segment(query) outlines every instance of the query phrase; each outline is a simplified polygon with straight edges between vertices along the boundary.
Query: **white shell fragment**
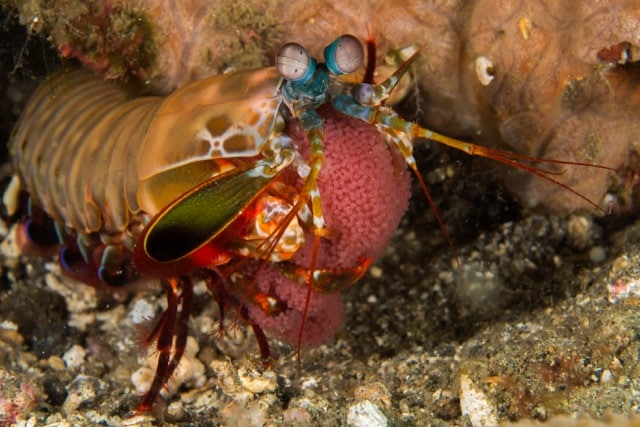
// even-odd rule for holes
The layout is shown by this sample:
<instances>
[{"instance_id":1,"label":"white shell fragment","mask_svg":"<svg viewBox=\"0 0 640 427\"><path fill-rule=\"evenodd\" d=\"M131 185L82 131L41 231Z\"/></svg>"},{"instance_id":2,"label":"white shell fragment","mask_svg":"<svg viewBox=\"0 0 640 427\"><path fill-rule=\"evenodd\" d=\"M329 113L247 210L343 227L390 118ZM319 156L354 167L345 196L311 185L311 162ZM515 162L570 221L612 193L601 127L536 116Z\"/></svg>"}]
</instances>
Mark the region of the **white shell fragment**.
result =
<instances>
[{"instance_id":1,"label":"white shell fragment","mask_svg":"<svg viewBox=\"0 0 640 427\"><path fill-rule=\"evenodd\" d=\"M462 414L468 417L473 427L492 427L498 425L497 411L490 399L480 388L475 385L469 376L462 374L460 376L460 405Z\"/></svg>"},{"instance_id":2,"label":"white shell fragment","mask_svg":"<svg viewBox=\"0 0 640 427\"><path fill-rule=\"evenodd\" d=\"M484 86L488 86L494 78L494 68L493 63L489 59L484 56L478 56L475 61L475 69L479 82Z\"/></svg>"},{"instance_id":3,"label":"white shell fragment","mask_svg":"<svg viewBox=\"0 0 640 427\"><path fill-rule=\"evenodd\" d=\"M386 427L388 424L388 420L379 408L368 400L364 400L355 404L350 407L347 418L347 424L351 427Z\"/></svg>"},{"instance_id":4,"label":"white shell fragment","mask_svg":"<svg viewBox=\"0 0 640 427\"><path fill-rule=\"evenodd\" d=\"M86 356L86 350L81 346L76 344L66 351L62 357L66 366L70 369L79 369L82 365Z\"/></svg>"}]
</instances>

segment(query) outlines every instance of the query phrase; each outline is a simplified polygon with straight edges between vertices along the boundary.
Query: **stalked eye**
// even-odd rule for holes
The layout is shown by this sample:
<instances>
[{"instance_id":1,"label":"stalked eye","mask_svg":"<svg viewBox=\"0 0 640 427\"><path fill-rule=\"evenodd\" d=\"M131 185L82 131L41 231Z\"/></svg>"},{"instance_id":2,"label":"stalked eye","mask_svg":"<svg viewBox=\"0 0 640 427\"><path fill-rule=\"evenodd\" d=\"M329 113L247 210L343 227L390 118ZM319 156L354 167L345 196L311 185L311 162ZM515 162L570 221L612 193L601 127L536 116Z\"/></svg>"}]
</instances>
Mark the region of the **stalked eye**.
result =
<instances>
[{"instance_id":1,"label":"stalked eye","mask_svg":"<svg viewBox=\"0 0 640 427\"><path fill-rule=\"evenodd\" d=\"M279 51L276 57L276 68L282 77L290 81L304 83L310 79L314 72L316 65L315 61L302 46L296 43L286 43Z\"/></svg>"},{"instance_id":2,"label":"stalked eye","mask_svg":"<svg viewBox=\"0 0 640 427\"><path fill-rule=\"evenodd\" d=\"M364 54L362 46L359 40L354 36L346 34L339 37L331 44L324 49L324 54L326 65L330 72L335 75L348 74L357 70L362 65Z\"/></svg>"}]
</instances>

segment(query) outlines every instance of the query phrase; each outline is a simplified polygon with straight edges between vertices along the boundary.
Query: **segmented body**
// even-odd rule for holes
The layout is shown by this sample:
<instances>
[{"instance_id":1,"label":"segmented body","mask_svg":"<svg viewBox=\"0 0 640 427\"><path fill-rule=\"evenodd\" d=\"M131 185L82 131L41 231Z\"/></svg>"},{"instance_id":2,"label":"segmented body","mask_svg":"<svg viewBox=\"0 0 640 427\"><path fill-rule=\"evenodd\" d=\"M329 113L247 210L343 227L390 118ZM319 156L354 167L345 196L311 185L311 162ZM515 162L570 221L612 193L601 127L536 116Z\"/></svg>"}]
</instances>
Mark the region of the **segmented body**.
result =
<instances>
[{"instance_id":1,"label":"segmented body","mask_svg":"<svg viewBox=\"0 0 640 427\"><path fill-rule=\"evenodd\" d=\"M277 87L280 78L273 68L212 78L189 85L167 98L155 97L129 98L125 89L112 83L103 81L83 71L61 74L48 80L35 94L17 126L10 147L15 167L26 189L57 222L80 233L120 233L128 227L131 216L142 211L151 216L176 197L204 180L234 166L210 160L224 158L256 156L273 132L279 103ZM245 88L241 93L228 90L228 86ZM246 108L237 108L240 102Z\"/></svg>"},{"instance_id":2,"label":"segmented body","mask_svg":"<svg viewBox=\"0 0 640 427\"><path fill-rule=\"evenodd\" d=\"M87 259L95 244L86 236L96 236L112 250L107 252L111 258L123 258L123 252L131 251L144 224L164 207L199 184L224 173L253 167L263 151L275 150L270 145L288 144L288 137L280 132L284 123L278 113L282 100L277 89L280 78L273 67L215 77L188 85L166 98L146 97L130 99L123 88L80 71L73 72L51 78L38 89L16 127L10 148L19 180L35 202L71 235L79 234L78 249ZM291 257L300 244L301 233L294 218L286 235L269 254L274 260ZM252 231L238 237L237 252L248 255L241 242L260 239L255 233L272 226L263 217ZM270 195L270 206L286 210L293 201L277 199L284 192ZM224 263L232 257L221 247L211 265ZM240 209L231 209L230 218L235 219ZM110 260L84 260L106 265ZM100 250L93 257L104 257L104 251ZM257 184L261 190L266 184L261 181ZM228 90L242 86L243 91ZM188 262L185 270L194 269ZM147 267L155 271L156 263Z\"/></svg>"},{"instance_id":3,"label":"segmented body","mask_svg":"<svg viewBox=\"0 0 640 427\"><path fill-rule=\"evenodd\" d=\"M111 235L122 232L128 227L131 214L140 211L137 199L138 184L137 159L141 146L140 141L162 102L162 98L152 97L129 100L124 89L94 77L89 73L80 71L58 75L42 85L34 95L16 128L10 148L16 170L25 189L56 222L80 233L103 232Z\"/></svg>"},{"instance_id":4,"label":"segmented body","mask_svg":"<svg viewBox=\"0 0 640 427\"><path fill-rule=\"evenodd\" d=\"M200 272L214 292L219 291L222 306L227 301L246 314L248 305L272 318L293 307L272 293L283 276L295 286L306 285L306 298L295 307L299 331L297 342L300 346L312 294L324 292L334 293L361 277L371 261L371 253L355 254L356 264L334 268L323 259L324 243L340 244L323 213L324 203L318 183L325 159L323 134L327 117L321 107L373 125L381 144L402 155L430 197L412 156L412 142L415 137L429 138L474 155L488 157L512 165L522 160L545 161L477 146L434 133L400 117L384 104L418 52L384 82L347 83L336 76L355 71L362 62L362 46L353 36L341 36L325 50L326 64L317 64L299 44L283 46L276 60L277 67L232 73L189 84L166 98L150 97L130 99L122 89L79 72L52 78L38 90L15 129L11 148L18 177L33 199L71 236L78 236L77 248L88 267L100 267L100 280L133 280L141 274L164 277L169 306L148 342L155 342L160 356L154 381L140 408L148 410L184 353L193 293L191 275ZM260 261L241 269L248 273L241 278L224 273L223 285L215 287L210 267L247 259ZM297 119L309 143L303 155L284 127ZM557 183L542 170L525 164L518 167ZM259 325L252 324L267 358L268 346ZM393 160L385 167L398 176ZM305 242L309 242L298 258L296 254ZM133 268L123 268L134 257Z\"/></svg>"}]
</instances>

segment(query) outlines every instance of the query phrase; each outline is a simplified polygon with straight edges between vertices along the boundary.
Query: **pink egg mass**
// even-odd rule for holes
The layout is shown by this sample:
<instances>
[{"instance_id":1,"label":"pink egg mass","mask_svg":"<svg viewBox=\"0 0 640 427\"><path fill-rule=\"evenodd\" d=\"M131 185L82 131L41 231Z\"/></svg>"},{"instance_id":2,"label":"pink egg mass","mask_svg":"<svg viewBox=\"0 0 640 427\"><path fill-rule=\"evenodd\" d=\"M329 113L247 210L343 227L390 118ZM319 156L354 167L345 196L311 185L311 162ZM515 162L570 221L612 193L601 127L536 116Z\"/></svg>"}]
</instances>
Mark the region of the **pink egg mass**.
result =
<instances>
[{"instance_id":1,"label":"pink egg mass","mask_svg":"<svg viewBox=\"0 0 640 427\"><path fill-rule=\"evenodd\" d=\"M410 194L410 174L402 157L394 148L387 145L382 136L373 126L360 120L348 117L324 107L321 111L324 121L324 147L325 161L318 179L323 214L330 232L329 238L321 240L316 269L350 269L358 267L360 261L365 258L376 261L382 254L407 207ZM263 329L278 338L293 344L297 341L308 291L304 283L299 283L287 277L270 263L259 273L255 282L261 292L276 297L286 308L276 315L268 315L258 307L247 303L250 319ZM324 293L312 292L310 303L301 344L305 346L314 346L331 339L341 327L344 317L340 292ZM304 245L296 254L292 261L295 265L305 268L309 267L313 245L313 235L307 232ZM305 157L309 151L309 143L298 123L291 125L288 133L299 145L298 149Z\"/></svg>"}]
</instances>

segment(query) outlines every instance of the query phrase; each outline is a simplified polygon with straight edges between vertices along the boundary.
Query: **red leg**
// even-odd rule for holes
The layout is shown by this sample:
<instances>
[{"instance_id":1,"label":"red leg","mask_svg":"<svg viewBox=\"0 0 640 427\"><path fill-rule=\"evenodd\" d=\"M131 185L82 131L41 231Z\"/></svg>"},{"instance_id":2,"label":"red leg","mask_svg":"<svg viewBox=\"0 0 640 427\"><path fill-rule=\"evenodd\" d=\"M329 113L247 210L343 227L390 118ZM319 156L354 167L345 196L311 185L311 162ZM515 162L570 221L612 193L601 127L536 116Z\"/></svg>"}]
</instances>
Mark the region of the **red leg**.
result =
<instances>
[{"instance_id":1,"label":"red leg","mask_svg":"<svg viewBox=\"0 0 640 427\"><path fill-rule=\"evenodd\" d=\"M173 355L168 367L166 375L166 379L170 378L180 362L186 348L189 329L188 324L192 309L193 291L193 285L191 277L184 277L181 283L182 285L180 314L177 320L175 334L176 340Z\"/></svg>"},{"instance_id":2,"label":"red leg","mask_svg":"<svg viewBox=\"0 0 640 427\"><path fill-rule=\"evenodd\" d=\"M158 334L156 349L159 354L158 360L154 377L152 384L139 406L139 412L146 412L150 410L159 394L161 389L165 384L167 380L173 342L175 324L178 306L178 289L179 283L177 279L173 279L163 282L166 288L168 305L160 321L162 323L155 333Z\"/></svg>"},{"instance_id":3,"label":"red leg","mask_svg":"<svg viewBox=\"0 0 640 427\"><path fill-rule=\"evenodd\" d=\"M225 333L224 327L225 307L226 290L223 281L225 280L223 275L215 269L211 270L216 273L220 279L219 281L215 280L212 274L207 274L204 279L208 289L214 296L217 302L219 310L219 326L217 334L217 338L222 339Z\"/></svg>"},{"instance_id":4,"label":"red leg","mask_svg":"<svg viewBox=\"0 0 640 427\"><path fill-rule=\"evenodd\" d=\"M271 352L268 340L264 332L260 326L254 322L249 318L247 309L243 306L241 310L241 317L250 324L254 332L257 341L259 346L260 354L263 364L266 369L270 364Z\"/></svg>"},{"instance_id":5,"label":"red leg","mask_svg":"<svg viewBox=\"0 0 640 427\"><path fill-rule=\"evenodd\" d=\"M143 345L148 348L154 341L157 341L158 336L163 327L165 320L166 315L166 311L162 313L160 319L156 323L154 327L150 333L144 338Z\"/></svg>"},{"instance_id":6,"label":"red leg","mask_svg":"<svg viewBox=\"0 0 640 427\"><path fill-rule=\"evenodd\" d=\"M220 314L220 323L219 338L222 338L224 333L224 327L223 323L225 310L225 302L229 300L231 296L227 294L224 284L226 278L224 274L214 270L221 280L215 281L212 275L207 275L204 280L209 290L215 295L218 302ZM259 346L260 354L261 358L265 367L269 366L269 360L271 356L270 348L267 337L261 327L250 319L247 310L245 306L238 307L240 316L243 320L249 323L253 330ZM233 298L232 302L238 306L241 304L234 299Z\"/></svg>"}]
</instances>

